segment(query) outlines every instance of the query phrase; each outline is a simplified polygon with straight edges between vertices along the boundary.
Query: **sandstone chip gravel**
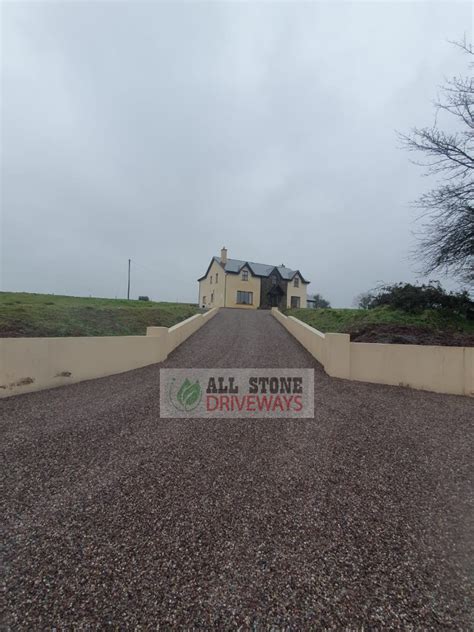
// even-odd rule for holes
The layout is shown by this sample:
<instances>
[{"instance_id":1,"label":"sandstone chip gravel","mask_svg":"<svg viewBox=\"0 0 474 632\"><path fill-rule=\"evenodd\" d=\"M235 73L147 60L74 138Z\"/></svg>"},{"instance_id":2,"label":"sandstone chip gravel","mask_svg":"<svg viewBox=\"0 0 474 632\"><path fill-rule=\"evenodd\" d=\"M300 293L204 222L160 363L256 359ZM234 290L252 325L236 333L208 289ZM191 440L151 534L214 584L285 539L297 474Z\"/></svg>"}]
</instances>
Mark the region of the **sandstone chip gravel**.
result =
<instances>
[{"instance_id":1,"label":"sandstone chip gravel","mask_svg":"<svg viewBox=\"0 0 474 632\"><path fill-rule=\"evenodd\" d=\"M470 627L468 568L473 401L467 398L331 379L268 312L223 310L161 364L119 375L1 401L3 488L1 499L4 528L4 626L13 630L90 629L181 629L462 630ZM159 367L315 367L315 417L311 420L180 420L159 418Z\"/></svg>"}]
</instances>

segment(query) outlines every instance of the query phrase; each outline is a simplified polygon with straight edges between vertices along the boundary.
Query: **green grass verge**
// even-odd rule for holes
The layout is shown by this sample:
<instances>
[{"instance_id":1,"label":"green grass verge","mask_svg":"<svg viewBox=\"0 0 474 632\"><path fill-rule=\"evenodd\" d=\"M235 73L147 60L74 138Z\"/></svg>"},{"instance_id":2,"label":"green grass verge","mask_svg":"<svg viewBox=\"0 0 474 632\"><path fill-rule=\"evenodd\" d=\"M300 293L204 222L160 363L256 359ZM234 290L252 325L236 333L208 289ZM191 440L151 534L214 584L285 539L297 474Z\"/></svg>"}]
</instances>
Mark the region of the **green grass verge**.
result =
<instances>
[{"instance_id":1,"label":"green grass verge","mask_svg":"<svg viewBox=\"0 0 474 632\"><path fill-rule=\"evenodd\" d=\"M470 333L474 333L474 321L470 321L455 314L438 312L434 310L427 310L419 314L411 314L398 310L391 309L387 307L380 307L371 310L353 309L322 308L312 309L308 308L302 309L287 309L284 313L295 317L324 333L330 332L337 333L348 333L366 325L407 325L428 328L434 331L454 331Z\"/></svg>"},{"instance_id":2,"label":"green grass verge","mask_svg":"<svg viewBox=\"0 0 474 632\"><path fill-rule=\"evenodd\" d=\"M115 299L89 298L41 294L0 292L0 337L42 337L132 335L145 335L147 326L164 326L169 327L199 312L197 306L181 303L151 302Z\"/></svg>"}]
</instances>

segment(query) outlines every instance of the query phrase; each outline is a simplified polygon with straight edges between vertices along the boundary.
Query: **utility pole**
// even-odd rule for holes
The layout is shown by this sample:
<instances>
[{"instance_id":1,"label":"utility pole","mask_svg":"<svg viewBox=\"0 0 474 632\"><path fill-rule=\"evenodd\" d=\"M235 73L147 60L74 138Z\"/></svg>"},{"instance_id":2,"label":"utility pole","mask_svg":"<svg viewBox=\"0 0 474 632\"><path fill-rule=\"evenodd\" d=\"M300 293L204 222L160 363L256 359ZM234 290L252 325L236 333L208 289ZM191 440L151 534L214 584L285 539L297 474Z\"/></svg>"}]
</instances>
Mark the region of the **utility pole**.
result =
<instances>
[{"instance_id":1,"label":"utility pole","mask_svg":"<svg viewBox=\"0 0 474 632\"><path fill-rule=\"evenodd\" d=\"M131 299L130 298L130 273L131 263L131 259L128 259L128 281L127 296L127 300Z\"/></svg>"}]
</instances>

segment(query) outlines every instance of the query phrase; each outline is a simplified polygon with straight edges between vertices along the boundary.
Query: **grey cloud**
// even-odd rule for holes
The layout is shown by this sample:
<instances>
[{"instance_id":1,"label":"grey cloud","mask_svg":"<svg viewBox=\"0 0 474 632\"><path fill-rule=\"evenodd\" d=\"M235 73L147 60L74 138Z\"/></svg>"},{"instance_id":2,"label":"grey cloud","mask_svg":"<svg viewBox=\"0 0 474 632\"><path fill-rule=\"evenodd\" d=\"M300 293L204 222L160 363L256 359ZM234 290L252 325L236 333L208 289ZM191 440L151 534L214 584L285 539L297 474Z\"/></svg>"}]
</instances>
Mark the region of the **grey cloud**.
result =
<instances>
[{"instance_id":1,"label":"grey cloud","mask_svg":"<svg viewBox=\"0 0 474 632\"><path fill-rule=\"evenodd\" d=\"M433 116L431 102L442 79L463 69L463 57L446 42L469 33L473 14L469 3L286 3L176 3L13 3L2 6L3 52L2 276L4 289L104 296L125 295L127 258L134 260L132 295L147 294L158 300L197 300L197 282L212 255L225 243L233 257L298 267L312 282L310 291L323 293L336 306L350 306L355 295L382 280L416 279L408 254L413 245L414 213L409 203L429 185L397 145L395 131L429 123Z\"/></svg>"}]
</instances>

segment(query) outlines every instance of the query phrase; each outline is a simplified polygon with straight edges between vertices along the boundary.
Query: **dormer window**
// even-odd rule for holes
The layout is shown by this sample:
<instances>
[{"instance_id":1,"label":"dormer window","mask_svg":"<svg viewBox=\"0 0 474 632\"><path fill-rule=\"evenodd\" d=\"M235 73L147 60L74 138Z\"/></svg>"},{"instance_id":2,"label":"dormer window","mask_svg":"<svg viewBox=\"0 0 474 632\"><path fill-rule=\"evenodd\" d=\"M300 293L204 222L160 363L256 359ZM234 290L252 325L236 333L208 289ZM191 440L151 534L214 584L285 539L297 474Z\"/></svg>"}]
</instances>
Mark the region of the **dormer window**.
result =
<instances>
[{"instance_id":1,"label":"dormer window","mask_svg":"<svg viewBox=\"0 0 474 632\"><path fill-rule=\"evenodd\" d=\"M299 287L299 279L300 278L296 277L294 279L294 287Z\"/></svg>"},{"instance_id":2,"label":"dormer window","mask_svg":"<svg viewBox=\"0 0 474 632\"><path fill-rule=\"evenodd\" d=\"M272 285L277 285L277 277L274 275L271 276L271 281Z\"/></svg>"},{"instance_id":3,"label":"dormer window","mask_svg":"<svg viewBox=\"0 0 474 632\"><path fill-rule=\"evenodd\" d=\"M242 273L242 280L244 281L248 281L248 270L243 270Z\"/></svg>"}]
</instances>

